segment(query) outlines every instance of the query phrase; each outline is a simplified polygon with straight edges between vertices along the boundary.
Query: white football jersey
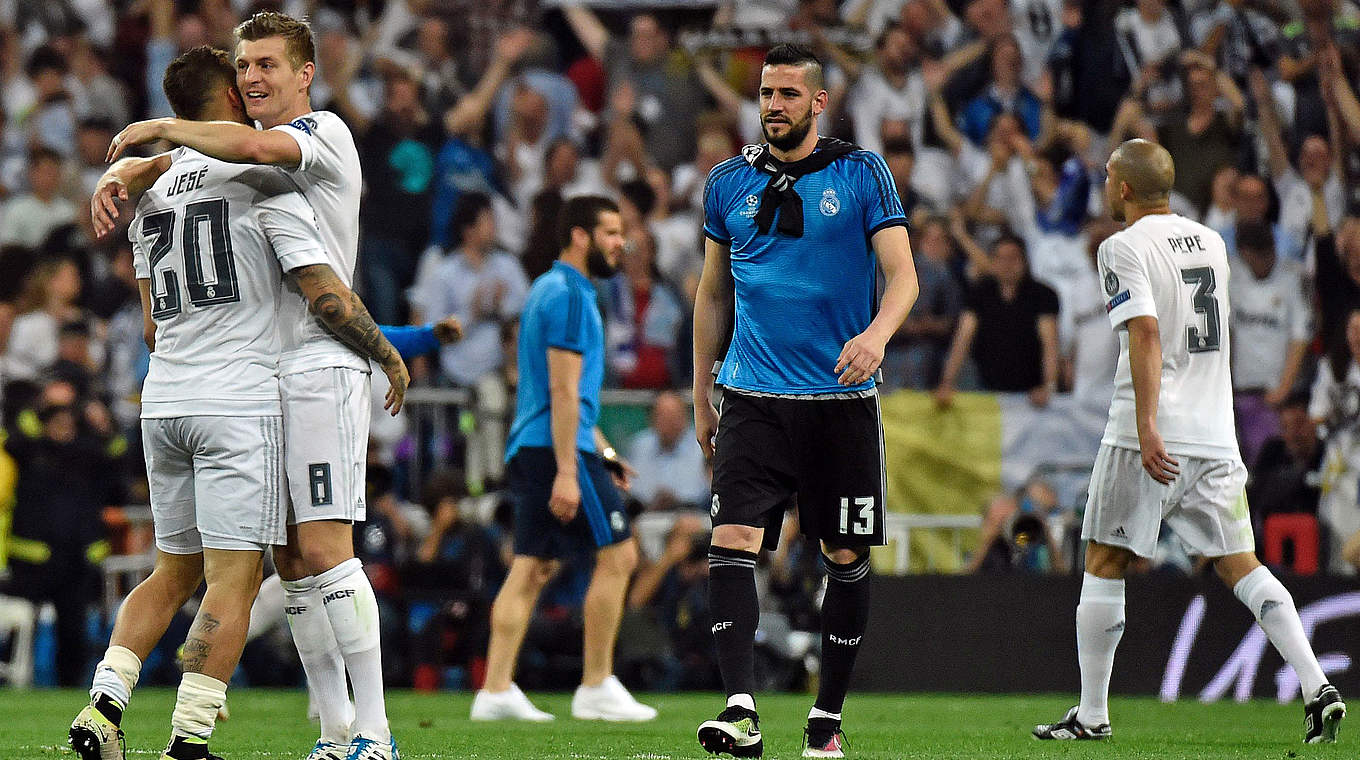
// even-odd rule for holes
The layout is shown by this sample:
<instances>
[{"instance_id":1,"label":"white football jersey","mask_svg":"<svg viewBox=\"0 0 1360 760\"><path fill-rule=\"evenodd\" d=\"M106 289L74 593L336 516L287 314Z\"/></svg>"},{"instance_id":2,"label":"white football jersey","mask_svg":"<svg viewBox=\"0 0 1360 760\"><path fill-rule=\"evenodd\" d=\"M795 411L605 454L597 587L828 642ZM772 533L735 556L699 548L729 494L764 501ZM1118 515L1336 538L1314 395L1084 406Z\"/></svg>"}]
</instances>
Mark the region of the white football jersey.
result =
<instances>
[{"instance_id":1,"label":"white football jersey","mask_svg":"<svg viewBox=\"0 0 1360 760\"><path fill-rule=\"evenodd\" d=\"M1162 355L1161 388L1157 415L1158 428L1169 454L1208 458L1241 460L1234 429L1230 367L1229 314L1229 267L1224 242L1218 234L1204 225L1176 214L1146 216L1106 240L1099 248L1098 259L1110 324L1120 332L1120 351L1115 378L1115 393L1102 443L1139 449L1126 322L1137 316L1152 316L1158 320Z\"/></svg>"},{"instance_id":2,"label":"white football jersey","mask_svg":"<svg viewBox=\"0 0 1360 760\"><path fill-rule=\"evenodd\" d=\"M152 319L156 323L155 345L142 393L142 418L277 415L281 413L277 368L281 343L278 325L282 273L301 266L327 263L312 210L289 177L277 168L225 163L182 147L174 152L172 165L141 198L130 230L136 278L150 280Z\"/></svg>"},{"instance_id":3,"label":"white football jersey","mask_svg":"<svg viewBox=\"0 0 1360 760\"><path fill-rule=\"evenodd\" d=\"M1232 272L1233 381L1236 390L1271 390L1278 385L1292 343L1309 340L1312 335L1312 311L1305 295L1301 272L1295 262L1278 260L1267 278L1257 280L1246 263L1240 263Z\"/></svg>"},{"instance_id":4,"label":"white football jersey","mask_svg":"<svg viewBox=\"0 0 1360 760\"><path fill-rule=\"evenodd\" d=\"M297 141L301 154L301 164L289 173L315 212L328 263L345 284L352 287L357 258L359 213L362 190L362 174L358 152L351 132L339 116L327 111L314 111L273 129L287 133ZM285 297L281 319L283 352L280 362L280 374L289 374L330 367L344 367L369 371L369 361L334 338L310 312L306 300L293 289Z\"/></svg>"}]
</instances>

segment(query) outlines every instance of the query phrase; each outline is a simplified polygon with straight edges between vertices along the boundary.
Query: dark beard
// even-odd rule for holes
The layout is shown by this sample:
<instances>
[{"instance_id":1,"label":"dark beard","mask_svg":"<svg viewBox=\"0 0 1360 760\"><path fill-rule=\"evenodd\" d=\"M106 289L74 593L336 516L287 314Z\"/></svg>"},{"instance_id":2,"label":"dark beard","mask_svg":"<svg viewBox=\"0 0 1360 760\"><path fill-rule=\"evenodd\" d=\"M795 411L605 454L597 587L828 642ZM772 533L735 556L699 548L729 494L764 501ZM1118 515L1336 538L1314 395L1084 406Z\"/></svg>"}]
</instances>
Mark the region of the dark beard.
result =
<instances>
[{"instance_id":1,"label":"dark beard","mask_svg":"<svg viewBox=\"0 0 1360 760\"><path fill-rule=\"evenodd\" d=\"M811 128L812 118L811 110L801 121L791 122L789 129L785 136L777 138L771 135L768 124L762 122L762 132L767 142L773 147L782 151L789 151L799 146L806 137Z\"/></svg>"},{"instance_id":2,"label":"dark beard","mask_svg":"<svg viewBox=\"0 0 1360 760\"><path fill-rule=\"evenodd\" d=\"M613 276L616 271L615 267L611 266L603 250L592 241L587 253L586 266L588 275L597 278L608 278Z\"/></svg>"}]
</instances>

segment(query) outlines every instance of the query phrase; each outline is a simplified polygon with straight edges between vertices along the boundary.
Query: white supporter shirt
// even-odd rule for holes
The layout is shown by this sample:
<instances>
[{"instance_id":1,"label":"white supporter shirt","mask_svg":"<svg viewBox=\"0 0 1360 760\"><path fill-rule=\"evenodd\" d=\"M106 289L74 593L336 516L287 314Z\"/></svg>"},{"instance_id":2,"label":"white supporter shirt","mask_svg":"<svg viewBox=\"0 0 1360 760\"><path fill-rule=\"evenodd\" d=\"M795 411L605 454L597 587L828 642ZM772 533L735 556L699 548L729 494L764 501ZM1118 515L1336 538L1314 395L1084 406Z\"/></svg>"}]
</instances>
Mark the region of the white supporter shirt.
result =
<instances>
[{"instance_id":1,"label":"white supporter shirt","mask_svg":"<svg viewBox=\"0 0 1360 760\"><path fill-rule=\"evenodd\" d=\"M1055 287L1060 294L1059 337L1063 353L1072 356L1074 365L1073 396L1084 406L1107 408L1113 395L1113 381L1119 354L1119 341L1111 332L1106 321L1105 303L1101 296L1099 277L1089 265Z\"/></svg>"},{"instance_id":2,"label":"white supporter shirt","mask_svg":"<svg viewBox=\"0 0 1360 760\"><path fill-rule=\"evenodd\" d=\"M1233 268L1231 276L1231 321L1234 344L1232 354L1233 386L1241 390L1270 390L1278 384L1290 343L1311 338L1311 311L1304 298L1302 280L1298 267L1294 262L1279 260L1265 279L1257 280L1246 264L1242 263Z\"/></svg>"},{"instance_id":3,"label":"white supporter shirt","mask_svg":"<svg viewBox=\"0 0 1360 760\"><path fill-rule=\"evenodd\" d=\"M1139 449L1126 322L1134 317L1152 316L1158 320L1162 357L1161 388L1156 422L1169 454L1204 458L1241 460L1234 429L1230 367L1229 312L1229 269L1225 246L1220 235L1195 221L1175 214L1145 216L1106 240L1099 248L1098 259L1110 325L1120 332L1120 351L1115 378L1115 391L1102 444Z\"/></svg>"},{"instance_id":4,"label":"white supporter shirt","mask_svg":"<svg viewBox=\"0 0 1360 760\"><path fill-rule=\"evenodd\" d=\"M1047 68L1048 58L1054 43L1063 31L1062 13L1064 0L1009 0L1009 7L1013 30L1023 56L1023 81L1031 86L1038 80Z\"/></svg>"},{"instance_id":5,"label":"white supporter shirt","mask_svg":"<svg viewBox=\"0 0 1360 760\"><path fill-rule=\"evenodd\" d=\"M1279 223L1291 247L1289 251L1278 251L1282 258L1300 255L1311 262L1311 254L1307 251L1313 246L1307 245L1311 238L1309 230L1313 205L1311 188L1293 168L1289 168L1273 181L1279 200ZM1346 192L1337 172L1331 171L1323 185L1322 192L1331 229L1336 229L1339 225L1345 210Z\"/></svg>"},{"instance_id":6,"label":"white supporter shirt","mask_svg":"<svg viewBox=\"0 0 1360 760\"><path fill-rule=\"evenodd\" d=\"M327 111L314 111L273 129L289 134L297 141L301 154L300 165L288 173L314 210L328 263L345 284L352 287L357 258L359 209L362 186L362 170L353 137L345 123L336 115ZM280 314L283 348L278 372L283 375L330 367L343 367L369 372L369 361L334 338L310 312L306 300L298 293L290 291L285 297Z\"/></svg>"},{"instance_id":7,"label":"white supporter shirt","mask_svg":"<svg viewBox=\"0 0 1360 760\"><path fill-rule=\"evenodd\" d=\"M276 168L225 163L182 147L174 152L173 164L142 197L129 232L136 278L150 280L152 317L156 325L155 346L142 392L142 419L194 416L264 416L281 414L277 372L281 344L279 313L285 295L280 287L282 273L302 266L327 263L312 209L285 174Z\"/></svg>"}]
</instances>

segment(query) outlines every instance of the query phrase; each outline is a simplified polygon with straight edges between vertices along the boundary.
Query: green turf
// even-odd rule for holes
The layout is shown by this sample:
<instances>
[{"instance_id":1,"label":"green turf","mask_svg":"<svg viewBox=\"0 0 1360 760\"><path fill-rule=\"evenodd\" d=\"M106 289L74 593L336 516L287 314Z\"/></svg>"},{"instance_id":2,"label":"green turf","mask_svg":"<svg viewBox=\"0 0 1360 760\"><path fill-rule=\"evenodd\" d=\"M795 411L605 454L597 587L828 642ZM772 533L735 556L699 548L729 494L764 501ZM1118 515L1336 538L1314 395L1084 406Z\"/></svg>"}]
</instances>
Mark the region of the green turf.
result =
<instances>
[{"instance_id":1,"label":"green turf","mask_svg":"<svg viewBox=\"0 0 1360 760\"><path fill-rule=\"evenodd\" d=\"M1116 737L1104 743L1041 743L1028 738L1032 723L1057 719L1072 702L1072 696L853 695L846 709L851 758L894 758L1151 758L1173 760L1184 758L1354 758L1357 744L1344 729L1340 745L1308 746L1301 743L1302 711L1298 704L1283 706L1268 702L1204 705L1189 701L1168 705L1145 699L1116 699L1112 704ZM568 719L570 694L534 695L536 703L560 716L552 725L471 723L467 718L470 694L426 695L400 691L388 694L389 714L404 757L509 760L567 759L656 760L706 757L693 738L698 723L713 716L721 701L714 695L649 695L642 699L661 708L661 718L647 725L607 725ZM315 738L315 729L305 719L306 698L299 692L240 690L230 695L231 719L220 726L210 746L227 760L304 758ZM19 692L0 690L0 759L74 757L63 746L67 725L87 698L76 690ZM156 758L167 737L174 690L147 689L137 692L127 716L129 758ZM809 697L782 695L760 698L767 758L796 758Z\"/></svg>"}]
</instances>

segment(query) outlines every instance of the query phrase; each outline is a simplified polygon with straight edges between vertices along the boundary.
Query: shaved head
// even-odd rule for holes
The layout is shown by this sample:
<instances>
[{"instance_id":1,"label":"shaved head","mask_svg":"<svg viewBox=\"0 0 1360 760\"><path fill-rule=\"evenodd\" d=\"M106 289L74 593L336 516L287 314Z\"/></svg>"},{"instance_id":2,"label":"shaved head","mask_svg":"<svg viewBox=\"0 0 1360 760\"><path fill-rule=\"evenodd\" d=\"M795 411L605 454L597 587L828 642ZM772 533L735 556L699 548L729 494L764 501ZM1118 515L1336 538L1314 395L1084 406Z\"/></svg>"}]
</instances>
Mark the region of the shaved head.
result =
<instances>
[{"instance_id":1,"label":"shaved head","mask_svg":"<svg viewBox=\"0 0 1360 760\"><path fill-rule=\"evenodd\" d=\"M1143 208L1154 208L1167 205L1175 179L1174 161L1168 151L1156 143L1141 138L1123 142L1113 153L1107 164L1106 196L1112 215L1118 222L1126 219L1125 206L1129 204Z\"/></svg>"}]
</instances>

